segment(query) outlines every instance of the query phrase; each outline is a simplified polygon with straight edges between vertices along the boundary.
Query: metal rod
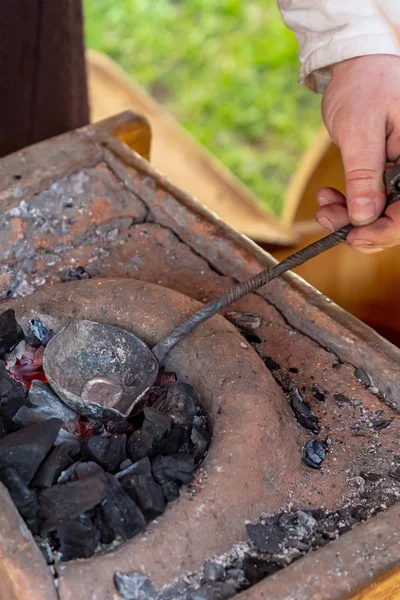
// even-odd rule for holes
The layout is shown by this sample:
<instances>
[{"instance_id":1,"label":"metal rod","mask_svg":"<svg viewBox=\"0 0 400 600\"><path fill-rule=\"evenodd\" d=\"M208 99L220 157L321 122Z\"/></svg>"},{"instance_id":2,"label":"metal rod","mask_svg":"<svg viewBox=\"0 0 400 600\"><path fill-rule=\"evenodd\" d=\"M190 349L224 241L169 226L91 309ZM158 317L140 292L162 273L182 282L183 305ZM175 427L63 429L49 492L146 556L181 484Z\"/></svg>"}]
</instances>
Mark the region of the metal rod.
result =
<instances>
[{"instance_id":1,"label":"metal rod","mask_svg":"<svg viewBox=\"0 0 400 600\"><path fill-rule=\"evenodd\" d=\"M268 268L247 280L232 287L224 294L210 301L188 317L152 349L153 352L161 365L171 349L195 328L231 304L252 292L260 288L282 274L303 264L313 258L343 242L354 226L349 224L337 231L315 242L286 258L281 262Z\"/></svg>"}]
</instances>

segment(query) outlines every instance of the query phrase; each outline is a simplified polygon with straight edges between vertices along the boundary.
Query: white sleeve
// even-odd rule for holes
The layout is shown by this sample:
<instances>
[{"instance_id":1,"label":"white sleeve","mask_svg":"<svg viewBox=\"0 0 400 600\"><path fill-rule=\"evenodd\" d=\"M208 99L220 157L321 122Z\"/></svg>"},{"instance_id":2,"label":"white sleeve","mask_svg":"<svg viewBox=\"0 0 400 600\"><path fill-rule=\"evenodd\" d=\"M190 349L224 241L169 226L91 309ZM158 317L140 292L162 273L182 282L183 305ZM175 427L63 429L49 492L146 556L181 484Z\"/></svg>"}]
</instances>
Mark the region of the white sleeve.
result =
<instances>
[{"instance_id":1,"label":"white sleeve","mask_svg":"<svg viewBox=\"0 0 400 600\"><path fill-rule=\"evenodd\" d=\"M400 56L400 0L277 0L286 25L294 31L299 45L299 55L301 66L299 77L299 82L314 91L323 92L331 77L331 65L353 57L374 54L387 54ZM396 35L396 26L399 36Z\"/></svg>"}]
</instances>

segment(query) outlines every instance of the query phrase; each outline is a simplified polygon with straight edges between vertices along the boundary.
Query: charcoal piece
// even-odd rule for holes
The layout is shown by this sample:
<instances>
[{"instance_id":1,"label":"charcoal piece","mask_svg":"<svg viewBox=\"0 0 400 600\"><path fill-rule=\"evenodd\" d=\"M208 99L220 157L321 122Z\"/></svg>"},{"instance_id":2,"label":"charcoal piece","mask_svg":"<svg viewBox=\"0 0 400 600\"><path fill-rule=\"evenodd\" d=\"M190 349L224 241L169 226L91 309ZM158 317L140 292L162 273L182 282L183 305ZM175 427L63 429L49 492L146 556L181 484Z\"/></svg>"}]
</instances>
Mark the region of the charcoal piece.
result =
<instances>
[{"instance_id":1,"label":"charcoal piece","mask_svg":"<svg viewBox=\"0 0 400 600\"><path fill-rule=\"evenodd\" d=\"M11 351L13 347L17 345L20 341L24 339L24 334L22 329L16 320L15 315L15 311L12 309L8 309L0 314L0 356L2 356L6 353Z\"/></svg>"},{"instance_id":2,"label":"charcoal piece","mask_svg":"<svg viewBox=\"0 0 400 600\"><path fill-rule=\"evenodd\" d=\"M105 522L116 537L123 539L130 539L142 530L145 525L145 518L137 505L124 490L118 480L110 474L105 474L107 485L105 498L101 505L101 510L103 518Z\"/></svg>"},{"instance_id":3,"label":"charcoal piece","mask_svg":"<svg viewBox=\"0 0 400 600\"><path fill-rule=\"evenodd\" d=\"M117 571L114 577L114 582L120 597L124 600L155 600L158 596L158 592L154 585L150 579L136 572L132 572L127 574L123 574Z\"/></svg>"},{"instance_id":4,"label":"charcoal piece","mask_svg":"<svg viewBox=\"0 0 400 600\"><path fill-rule=\"evenodd\" d=\"M173 423L170 431L166 433L162 439L156 446L156 453L164 456L177 453L185 449L189 450L190 444L190 434L188 430L182 426L178 426Z\"/></svg>"},{"instance_id":5,"label":"charcoal piece","mask_svg":"<svg viewBox=\"0 0 400 600\"><path fill-rule=\"evenodd\" d=\"M29 484L42 462L53 445L62 423L59 419L51 419L43 423L32 424L25 428L19 430L4 437L0 441L0 469L9 467L16 468L25 482Z\"/></svg>"},{"instance_id":6,"label":"charcoal piece","mask_svg":"<svg viewBox=\"0 0 400 600\"><path fill-rule=\"evenodd\" d=\"M4 362L0 360L0 414L7 432L10 433L20 428L13 423L13 417L20 407L25 404L26 398L26 392L25 388L22 384L15 381L8 373Z\"/></svg>"},{"instance_id":7,"label":"charcoal piece","mask_svg":"<svg viewBox=\"0 0 400 600\"><path fill-rule=\"evenodd\" d=\"M255 524L247 524L246 529L249 540L256 546L256 548L262 552L267 553L272 555L277 554L282 551L286 536L285 532L275 523L259 523Z\"/></svg>"},{"instance_id":8,"label":"charcoal piece","mask_svg":"<svg viewBox=\"0 0 400 600\"><path fill-rule=\"evenodd\" d=\"M355 376L359 381L361 383L366 387L371 387L372 383L372 382L368 374L361 368L356 368L355 371Z\"/></svg>"},{"instance_id":9,"label":"charcoal piece","mask_svg":"<svg viewBox=\"0 0 400 600\"><path fill-rule=\"evenodd\" d=\"M34 538L36 543L41 551L48 565L54 564L54 558L52 549L50 544L47 538L43 538L39 536L35 536Z\"/></svg>"},{"instance_id":10,"label":"charcoal piece","mask_svg":"<svg viewBox=\"0 0 400 600\"><path fill-rule=\"evenodd\" d=\"M341 393L338 393L333 395L333 397L335 401L340 406L348 405L352 405L353 403L351 399L350 399L345 395Z\"/></svg>"},{"instance_id":11,"label":"charcoal piece","mask_svg":"<svg viewBox=\"0 0 400 600\"><path fill-rule=\"evenodd\" d=\"M147 520L153 519L162 514L165 509L165 503L162 487L155 482L151 469L151 464L148 458L145 458L134 465L129 473L120 479L122 485L127 494L130 496L139 507Z\"/></svg>"},{"instance_id":12,"label":"charcoal piece","mask_svg":"<svg viewBox=\"0 0 400 600\"><path fill-rule=\"evenodd\" d=\"M141 431L134 431L128 439L127 444L127 453L129 457L134 463L147 456L147 447L152 445L153 440L149 440L148 436L142 435Z\"/></svg>"},{"instance_id":13,"label":"charcoal piece","mask_svg":"<svg viewBox=\"0 0 400 600\"><path fill-rule=\"evenodd\" d=\"M195 465L193 455L181 454L162 457L160 456L155 458L152 464L152 468L154 477L159 484L162 485L167 482L174 482L182 484L186 484L191 481Z\"/></svg>"},{"instance_id":14,"label":"charcoal piece","mask_svg":"<svg viewBox=\"0 0 400 600\"><path fill-rule=\"evenodd\" d=\"M86 439L82 447L82 453L85 460L97 462L105 471L113 472L117 469L121 462L126 459L126 434L115 434L110 437L94 436Z\"/></svg>"},{"instance_id":15,"label":"charcoal piece","mask_svg":"<svg viewBox=\"0 0 400 600\"><path fill-rule=\"evenodd\" d=\"M62 280L68 282L73 281L90 279L92 277L91 276L83 267L79 266L75 268L68 271L66 276Z\"/></svg>"},{"instance_id":16,"label":"charcoal piece","mask_svg":"<svg viewBox=\"0 0 400 600\"><path fill-rule=\"evenodd\" d=\"M34 318L29 321L29 325L28 334L38 339L43 346L46 346L54 335L53 330L48 327L40 318Z\"/></svg>"},{"instance_id":17,"label":"charcoal piece","mask_svg":"<svg viewBox=\"0 0 400 600\"><path fill-rule=\"evenodd\" d=\"M7 433L5 424L3 419L0 415L0 439L6 435Z\"/></svg>"},{"instance_id":18,"label":"charcoal piece","mask_svg":"<svg viewBox=\"0 0 400 600\"><path fill-rule=\"evenodd\" d=\"M248 554L243 558L243 568L246 578L249 582L250 585L254 585L263 579L279 571L281 567L277 562L273 561L268 557L259 557Z\"/></svg>"},{"instance_id":19,"label":"charcoal piece","mask_svg":"<svg viewBox=\"0 0 400 600\"><path fill-rule=\"evenodd\" d=\"M93 556L100 541L100 532L87 516L83 515L72 521L66 522L57 527L55 534L60 543L60 551L63 560L69 560L79 558L88 558Z\"/></svg>"},{"instance_id":20,"label":"charcoal piece","mask_svg":"<svg viewBox=\"0 0 400 600\"><path fill-rule=\"evenodd\" d=\"M213 561L205 562L203 574L205 579L209 582L224 581L226 576L225 572L225 568L221 565Z\"/></svg>"},{"instance_id":21,"label":"charcoal piece","mask_svg":"<svg viewBox=\"0 0 400 600\"><path fill-rule=\"evenodd\" d=\"M30 408L38 415L46 419L53 418L53 417L62 419L64 425L72 425L76 418L76 413L60 400L59 398L48 384L37 380L34 380L29 391L28 398L30 404Z\"/></svg>"},{"instance_id":22,"label":"charcoal piece","mask_svg":"<svg viewBox=\"0 0 400 600\"><path fill-rule=\"evenodd\" d=\"M226 575L227 579L231 580L234 582L235 588L237 587L241 589L243 589L249 586L249 583L246 577L245 572L241 569L235 568L231 568L227 570Z\"/></svg>"},{"instance_id":23,"label":"charcoal piece","mask_svg":"<svg viewBox=\"0 0 400 600\"><path fill-rule=\"evenodd\" d=\"M207 450L210 443L211 439L207 431L203 429L198 429L197 427L193 427L191 434L191 441L194 447L193 452L194 458L196 464L202 460Z\"/></svg>"},{"instance_id":24,"label":"charcoal piece","mask_svg":"<svg viewBox=\"0 0 400 600\"><path fill-rule=\"evenodd\" d=\"M57 484L40 492L39 497L39 511L38 516L41 522L41 532L44 533L55 530L61 524L73 520L86 511L91 509L98 505L106 496L107 482L103 473L99 473L85 479L65 483Z\"/></svg>"},{"instance_id":25,"label":"charcoal piece","mask_svg":"<svg viewBox=\"0 0 400 600\"><path fill-rule=\"evenodd\" d=\"M374 431L380 431L390 426L393 421L393 419L389 419L377 418L372 421Z\"/></svg>"},{"instance_id":26,"label":"charcoal piece","mask_svg":"<svg viewBox=\"0 0 400 600\"><path fill-rule=\"evenodd\" d=\"M321 468L323 460L325 459L325 451L323 445L319 441L315 440L309 440L306 444L304 451L303 459L305 464L310 467L316 469Z\"/></svg>"},{"instance_id":27,"label":"charcoal piece","mask_svg":"<svg viewBox=\"0 0 400 600\"><path fill-rule=\"evenodd\" d=\"M196 411L196 404L197 396L193 387L187 383L178 381L170 384L156 402L154 408L169 415L175 425L184 427L187 429L191 429Z\"/></svg>"},{"instance_id":28,"label":"charcoal piece","mask_svg":"<svg viewBox=\"0 0 400 600\"><path fill-rule=\"evenodd\" d=\"M106 545L110 544L114 541L116 536L114 532L104 520L102 510L100 505L94 509L93 523L98 530L100 534L100 542Z\"/></svg>"},{"instance_id":29,"label":"charcoal piece","mask_svg":"<svg viewBox=\"0 0 400 600\"><path fill-rule=\"evenodd\" d=\"M266 366L271 372L276 371L281 369L281 365L275 361L272 357L263 357L264 364L266 365Z\"/></svg>"},{"instance_id":30,"label":"charcoal piece","mask_svg":"<svg viewBox=\"0 0 400 600\"><path fill-rule=\"evenodd\" d=\"M62 443L53 449L41 465L33 480L31 485L34 487L50 487L55 484L61 473L71 465L78 454L80 450L80 445L77 441L69 442L68 441Z\"/></svg>"},{"instance_id":31,"label":"charcoal piece","mask_svg":"<svg viewBox=\"0 0 400 600\"><path fill-rule=\"evenodd\" d=\"M15 505L29 526L36 522L36 520L38 509L38 502L36 492L29 488L16 469L12 468L7 468L0 470L0 481L6 486Z\"/></svg>"},{"instance_id":32,"label":"charcoal piece","mask_svg":"<svg viewBox=\"0 0 400 600\"><path fill-rule=\"evenodd\" d=\"M75 481L85 479L94 475L99 474L104 472L101 466L94 462L91 461L87 462L76 462L74 463L64 471L60 475L57 480L57 483L64 483L68 481Z\"/></svg>"},{"instance_id":33,"label":"charcoal piece","mask_svg":"<svg viewBox=\"0 0 400 600\"><path fill-rule=\"evenodd\" d=\"M158 449L166 436L170 432L172 423L170 417L159 411L149 408L145 408L144 413L145 417L141 429L135 432L129 437L127 445L127 452L130 459L135 462L146 456L153 456L158 453Z\"/></svg>"},{"instance_id":34,"label":"charcoal piece","mask_svg":"<svg viewBox=\"0 0 400 600\"><path fill-rule=\"evenodd\" d=\"M126 459L120 463L119 468L121 471L124 470L133 465L132 461L128 458L129 459Z\"/></svg>"},{"instance_id":35,"label":"charcoal piece","mask_svg":"<svg viewBox=\"0 0 400 600\"><path fill-rule=\"evenodd\" d=\"M176 482L172 481L168 481L161 485L164 496L166 502L171 502L175 500L179 497L180 492L179 490L179 486Z\"/></svg>"},{"instance_id":36,"label":"charcoal piece","mask_svg":"<svg viewBox=\"0 0 400 600\"><path fill-rule=\"evenodd\" d=\"M308 402L305 401L304 396L298 389L294 381L292 379L289 385L288 396L292 409L299 424L316 434L319 432L319 425L317 416L313 412Z\"/></svg>"},{"instance_id":37,"label":"charcoal piece","mask_svg":"<svg viewBox=\"0 0 400 600\"><path fill-rule=\"evenodd\" d=\"M187 600L187 593L192 590L188 582L184 581L185 580L181 580L176 583L166 588L164 587L160 594L157 598L157 600L176 600L180 599L183 600Z\"/></svg>"},{"instance_id":38,"label":"charcoal piece","mask_svg":"<svg viewBox=\"0 0 400 600\"><path fill-rule=\"evenodd\" d=\"M323 393L317 386L313 386L310 388L314 395L315 399L319 402L324 402L325 400L325 393Z\"/></svg>"},{"instance_id":39,"label":"charcoal piece","mask_svg":"<svg viewBox=\"0 0 400 600\"><path fill-rule=\"evenodd\" d=\"M227 582L215 582L213 583L206 583L201 585L199 589L191 591L187 596L187 600L224 600L233 596L236 594L236 590L234 586Z\"/></svg>"}]
</instances>

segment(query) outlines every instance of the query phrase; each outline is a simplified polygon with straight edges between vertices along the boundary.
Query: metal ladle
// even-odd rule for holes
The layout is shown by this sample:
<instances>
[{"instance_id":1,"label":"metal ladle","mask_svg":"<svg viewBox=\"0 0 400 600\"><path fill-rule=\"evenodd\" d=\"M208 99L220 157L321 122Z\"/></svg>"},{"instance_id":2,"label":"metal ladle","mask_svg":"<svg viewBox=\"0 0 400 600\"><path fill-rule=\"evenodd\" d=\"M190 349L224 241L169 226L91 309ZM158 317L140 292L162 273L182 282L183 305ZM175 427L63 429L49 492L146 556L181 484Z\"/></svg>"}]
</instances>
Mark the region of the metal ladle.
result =
<instances>
[{"instance_id":1,"label":"metal ladle","mask_svg":"<svg viewBox=\"0 0 400 600\"><path fill-rule=\"evenodd\" d=\"M212 300L193 313L155 346L151 349L136 336L120 328L88 321L72 321L51 339L45 350L43 367L48 381L64 402L81 414L113 419L123 417L142 408L144 395L155 382L159 369L171 349L199 325L242 297L258 289L277 277L343 242L354 226L349 224L315 242L240 284L234 286L221 296ZM400 199L400 164L386 170L385 181L388 191L387 207Z\"/></svg>"}]
</instances>

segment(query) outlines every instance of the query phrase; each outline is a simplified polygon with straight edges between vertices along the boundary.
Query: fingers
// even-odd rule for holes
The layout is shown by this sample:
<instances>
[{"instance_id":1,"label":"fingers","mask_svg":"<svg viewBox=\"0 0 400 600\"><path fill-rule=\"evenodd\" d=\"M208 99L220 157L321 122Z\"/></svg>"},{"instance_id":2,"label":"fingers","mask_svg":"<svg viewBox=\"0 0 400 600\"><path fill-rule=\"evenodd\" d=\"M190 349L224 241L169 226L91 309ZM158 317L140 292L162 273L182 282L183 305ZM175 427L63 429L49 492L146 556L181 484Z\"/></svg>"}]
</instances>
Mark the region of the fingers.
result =
<instances>
[{"instance_id":1,"label":"fingers","mask_svg":"<svg viewBox=\"0 0 400 600\"><path fill-rule=\"evenodd\" d=\"M349 223L349 218L346 206L346 199L339 191L332 188L322 188L317 195L317 200L320 206L316 214L317 220L321 226L332 232Z\"/></svg>"},{"instance_id":2,"label":"fingers","mask_svg":"<svg viewBox=\"0 0 400 600\"><path fill-rule=\"evenodd\" d=\"M347 242L354 248L364 252L369 251L389 248L400 244L400 201L386 208L385 215L372 224L362 227L357 227L348 235Z\"/></svg>"},{"instance_id":3,"label":"fingers","mask_svg":"<svg viewBox=\"0 0 400 600\"><path fill-rule=\"evenodd\" d=\"M347 204L350 220L356 226L366 225L375 221L381 214L385 206L386 198L383 177L386 161L386 142L384 129L379 127L379 131L375 131L374 142L363 139L362 136L350 136L341 145L341 151L345 171Z\"/></svg>"}]
</instances>

